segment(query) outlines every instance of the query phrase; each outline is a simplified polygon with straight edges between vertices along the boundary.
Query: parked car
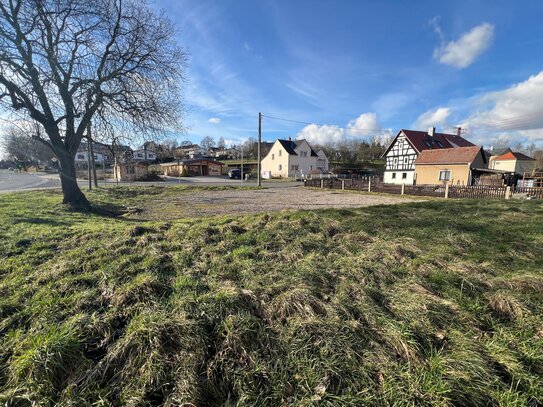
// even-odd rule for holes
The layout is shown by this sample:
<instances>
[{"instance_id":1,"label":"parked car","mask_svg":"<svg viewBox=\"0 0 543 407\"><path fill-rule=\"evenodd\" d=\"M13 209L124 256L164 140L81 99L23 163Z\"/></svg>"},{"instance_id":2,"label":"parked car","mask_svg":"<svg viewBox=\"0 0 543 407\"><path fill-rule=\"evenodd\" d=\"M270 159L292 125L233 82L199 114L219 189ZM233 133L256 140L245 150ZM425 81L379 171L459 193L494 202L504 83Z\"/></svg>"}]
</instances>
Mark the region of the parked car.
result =
<instances>
[{"instance_id":1,"label":"parked car","mask_svg":"<svg viewBox=\"0 0 543 407\"><path fill-rule=\"evenodd\" d=\"M230 179L241 179L241 170L239 169L231 169L230 171L229 169L228 175Z\"/></svg>"}]
</instances>

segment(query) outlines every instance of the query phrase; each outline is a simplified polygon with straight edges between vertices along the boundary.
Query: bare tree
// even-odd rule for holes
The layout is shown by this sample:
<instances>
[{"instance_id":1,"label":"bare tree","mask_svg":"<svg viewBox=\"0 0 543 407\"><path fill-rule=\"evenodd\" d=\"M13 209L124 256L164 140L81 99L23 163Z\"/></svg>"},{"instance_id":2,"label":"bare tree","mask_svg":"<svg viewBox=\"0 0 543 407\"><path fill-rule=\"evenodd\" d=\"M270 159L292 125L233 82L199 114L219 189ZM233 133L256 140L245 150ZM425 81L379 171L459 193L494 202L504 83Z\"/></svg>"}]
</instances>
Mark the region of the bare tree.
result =
<instances>
[{"instance_id":1,"label":"bare tree","mask_svg":"<svg viewBox=\"0 0 543 407\"><path fill-rule=\"evenodd\" d=\"M45 135L34 135L44 144L49 146L60 162L63 202L86 209L90 205L76 183L74 157L91 121L94 128L103 131L115 128L124 133L155 133L167 127L177 127L182 109L180 91L187 54L175 41L175 31L169 20L161 13L156 13L142 0L1 0L0 5L0 103L16 116L38 122Z\"/></svg>"},{"instance_id":2,"label":"bare tree","mask_svg":"<svg viewBox=\"0 0 543 407\"><path fill-rule=\"evenodd\" d=\"M51 149L36 139L29 136L26 129L12 125L4 129L0 139L4 150L7 157L23 165L36 164L50 160L53 156Z\"/></svg>"},{"instance_id":3,"label":"bare tree","mask_svg":"<svg viewBox=\"0 0 543 407\"><path fill-rule=\"evenodd\" d=\"M215 140L210 136L206 136L201 140L200 145L201 148L206 150L210 150L211 148L215 146Z\"/></svg>"}]
</instances>

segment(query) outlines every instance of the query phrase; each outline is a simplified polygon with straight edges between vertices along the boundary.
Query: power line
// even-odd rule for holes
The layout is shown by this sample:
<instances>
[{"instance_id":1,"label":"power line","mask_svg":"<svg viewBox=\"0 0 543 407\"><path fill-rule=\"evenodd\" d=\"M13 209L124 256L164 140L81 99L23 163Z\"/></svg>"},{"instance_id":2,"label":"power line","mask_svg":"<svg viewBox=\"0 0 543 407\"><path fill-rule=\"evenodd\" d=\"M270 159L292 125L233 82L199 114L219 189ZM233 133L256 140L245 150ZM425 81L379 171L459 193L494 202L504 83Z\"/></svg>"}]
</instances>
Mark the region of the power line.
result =
<instances>
[{"instance_id":1,"label":"power line","mask_svg":"<svg viewBox=\"0 0 543 407\"><path fill-rule=\"evenodd\" d=\"M313 122L307 122L303 121L284 118L273 116L269 116L262 114L262 118L263 117L271 119L300 124L311 125L322 127L326 126L330 127L334 127L340 130L355 131L363 131L376 132L380 132L384 130L388 130L390 129L376 128L366 128L346 127L342 127L337 125L329 124L321 124Z\"/></svg>"}]
</instances>

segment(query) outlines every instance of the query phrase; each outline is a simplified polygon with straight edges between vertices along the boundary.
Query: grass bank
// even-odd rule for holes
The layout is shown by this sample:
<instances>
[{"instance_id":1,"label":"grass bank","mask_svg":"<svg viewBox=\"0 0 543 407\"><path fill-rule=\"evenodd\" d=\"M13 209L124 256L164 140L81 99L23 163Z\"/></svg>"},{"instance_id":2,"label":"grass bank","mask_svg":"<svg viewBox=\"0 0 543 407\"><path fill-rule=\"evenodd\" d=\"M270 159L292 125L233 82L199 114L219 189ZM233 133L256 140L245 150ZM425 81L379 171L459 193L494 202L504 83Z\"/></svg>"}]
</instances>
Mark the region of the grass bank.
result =
<instances>
[{"instance_id":1,"label":"grass bank","mask_svg":"<svg viewBox=\"0 0 543 407\"><path fill-rule=\"evenodd\" d=\"M121 218L66 212L59 204L58 191L0 195L0 403L11 405L180 405L354 405L536 405L543 402L543 208L540 202L500 201L433 201L349 210L328 210L141 222L127 215ZM159 187L105 189L88 195L91 201L104 207L137 206L164 194L181 193Z\"/></svg>"}]
</instances>

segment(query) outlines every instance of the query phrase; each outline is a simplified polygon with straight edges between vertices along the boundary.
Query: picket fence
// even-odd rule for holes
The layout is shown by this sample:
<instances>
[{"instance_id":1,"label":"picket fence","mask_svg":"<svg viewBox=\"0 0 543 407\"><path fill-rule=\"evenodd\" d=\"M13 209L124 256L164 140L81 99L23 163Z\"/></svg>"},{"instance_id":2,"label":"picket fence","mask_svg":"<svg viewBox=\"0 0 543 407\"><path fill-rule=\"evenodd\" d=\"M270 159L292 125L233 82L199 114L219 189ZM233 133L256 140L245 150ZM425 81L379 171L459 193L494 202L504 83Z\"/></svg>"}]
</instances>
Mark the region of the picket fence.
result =
<instances>
[{"instance_id":1,"label":"picket fence","mask_svg":"<svg viewBox=\"0 0 543 407\"><path fill-rule=\"evenodd\" d=\"M508 199L514 196L521 196L540 199L543 199L543 187L505 187L478 185L479 186L443 185L408 185L386 184L377 180L367 179L341 179L309 179L303 182L305 186L326 189L355 190L371 192L378 192L382 193L451 198L503 199Z\"/></svg>"}]
</instances>

